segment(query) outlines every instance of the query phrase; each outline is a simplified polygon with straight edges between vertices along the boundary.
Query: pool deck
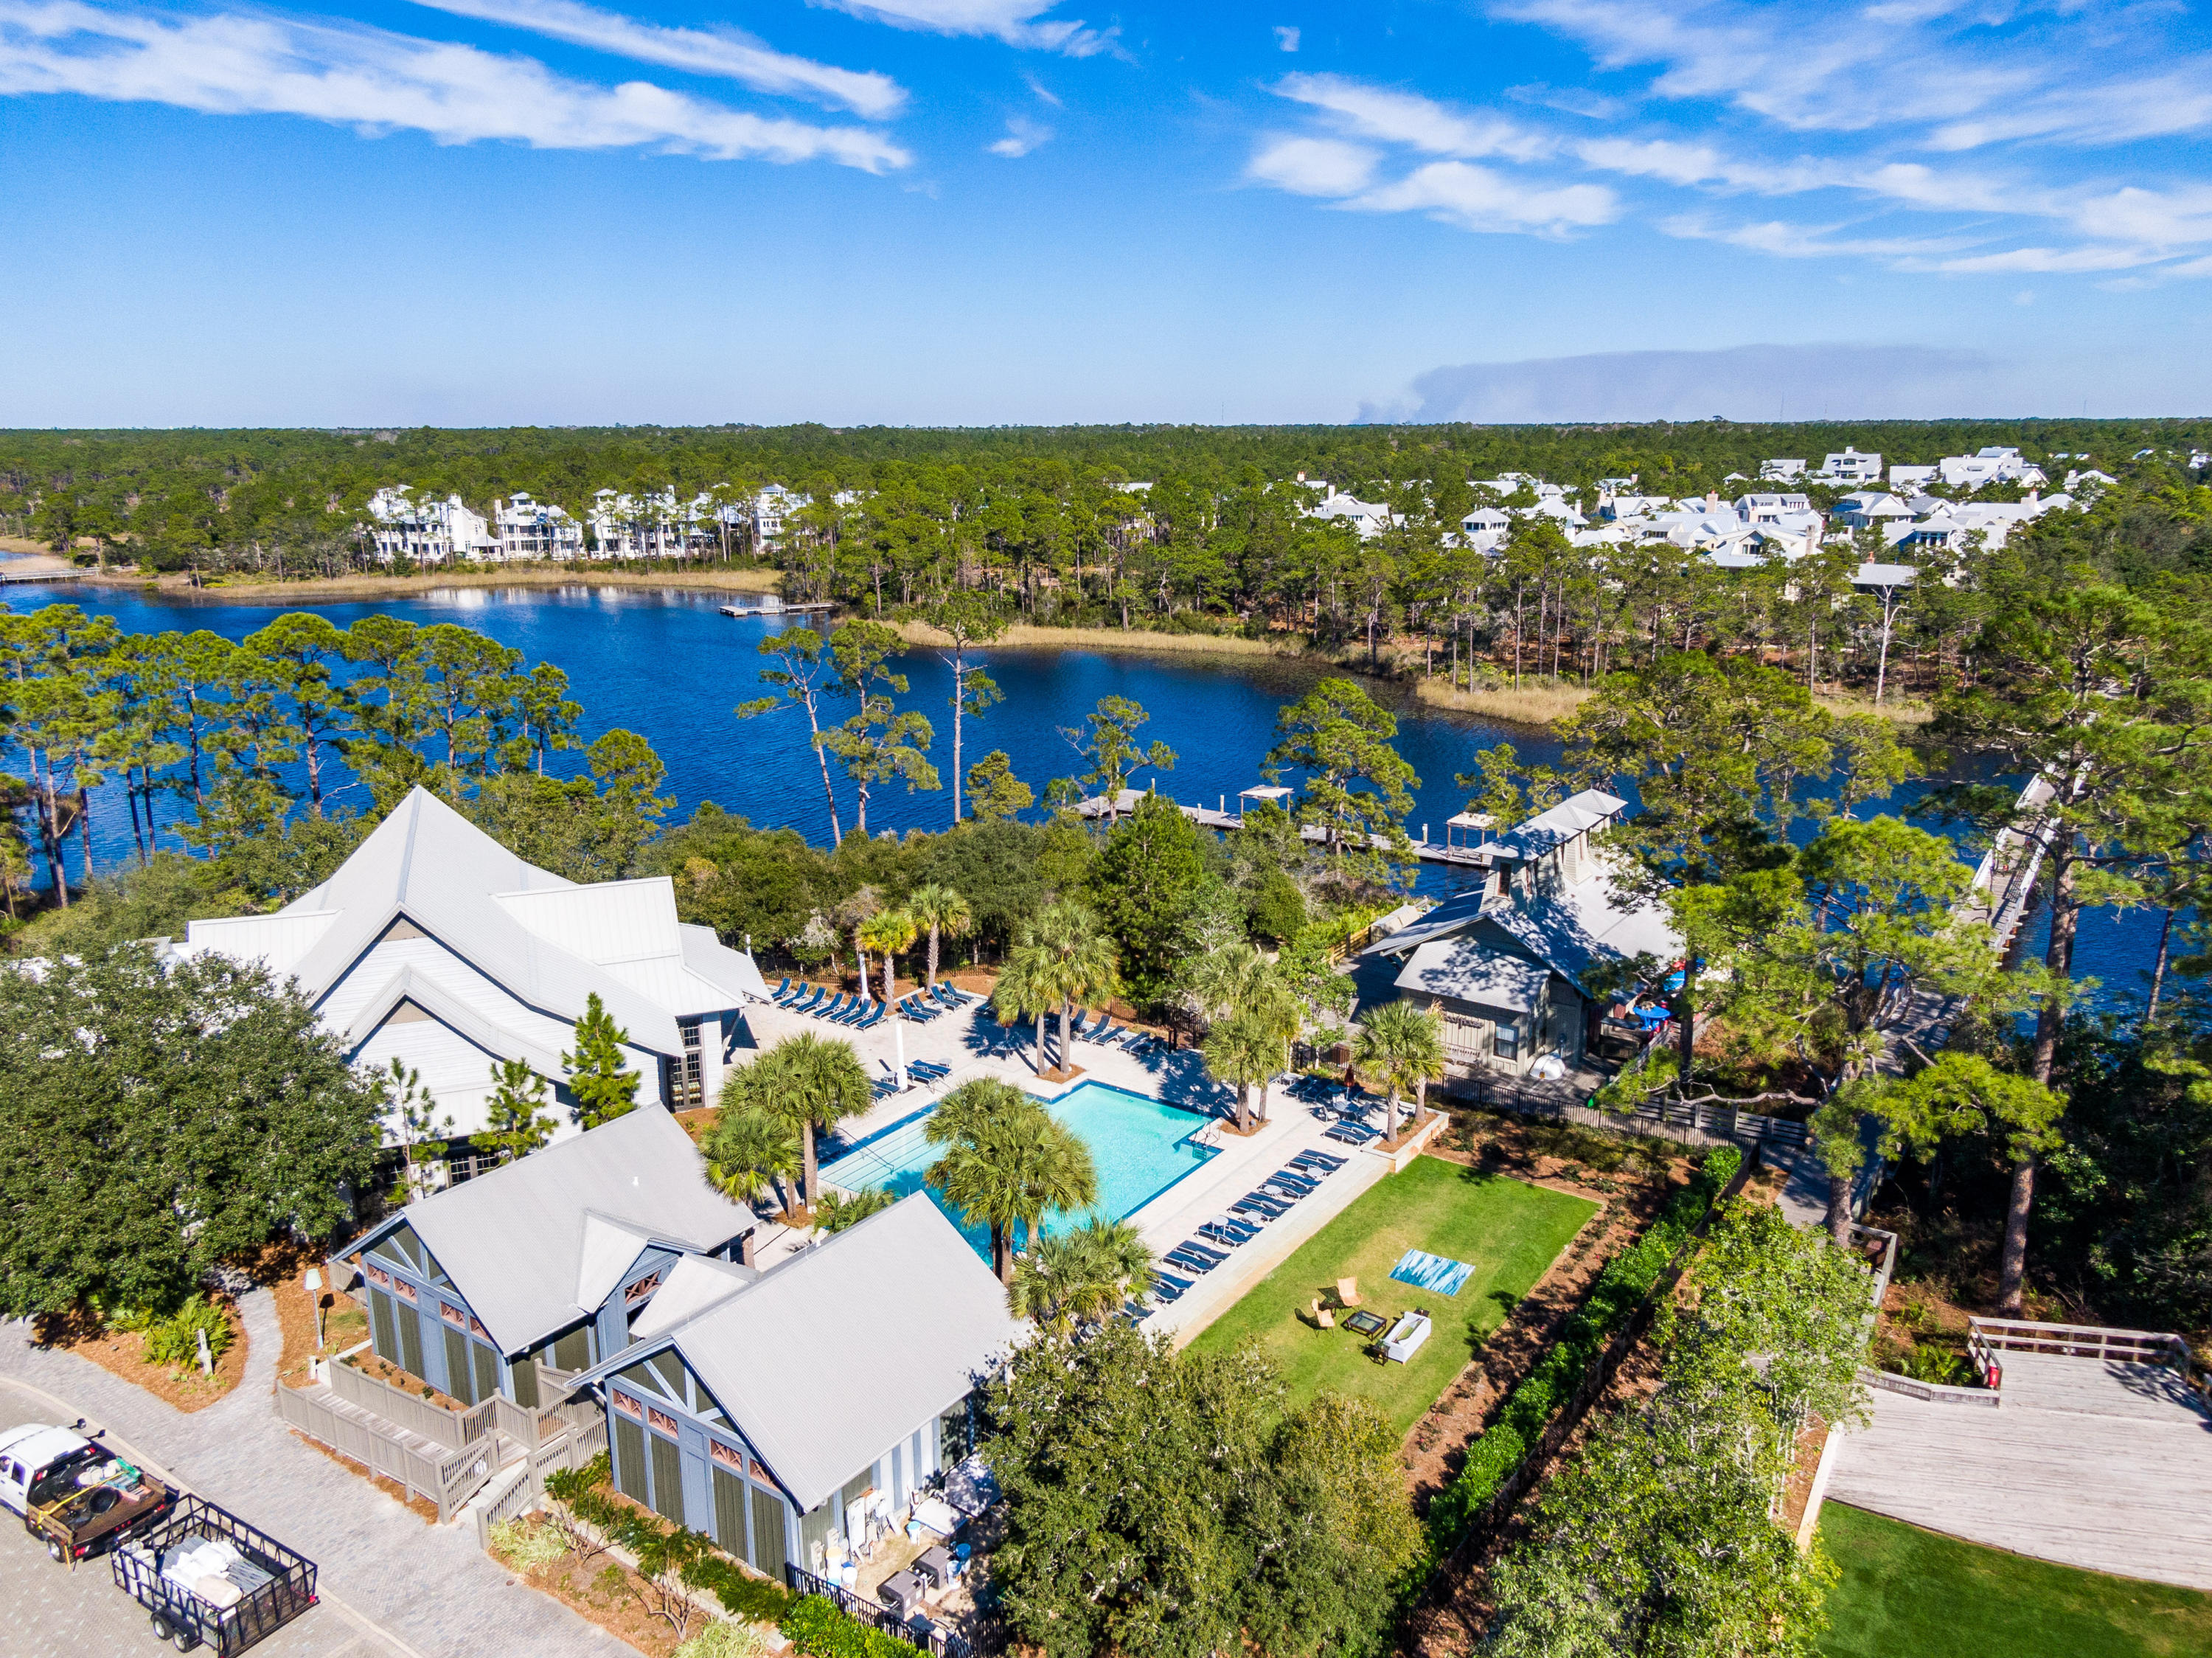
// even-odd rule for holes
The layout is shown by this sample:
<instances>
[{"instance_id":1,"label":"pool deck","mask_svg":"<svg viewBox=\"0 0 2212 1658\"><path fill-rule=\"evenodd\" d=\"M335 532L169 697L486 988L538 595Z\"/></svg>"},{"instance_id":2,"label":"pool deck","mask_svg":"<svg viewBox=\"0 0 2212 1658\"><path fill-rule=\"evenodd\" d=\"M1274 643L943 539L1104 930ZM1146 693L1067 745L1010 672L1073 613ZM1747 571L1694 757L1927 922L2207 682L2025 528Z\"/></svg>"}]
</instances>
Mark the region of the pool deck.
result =
<instances>
[{"instance_id":1,"label":"pool deck","mask_svg":"<svg viewBox=\"0 0 2212 1658\"><path fill-rule=\"evenodd\" d=\"M1197 1237L1197 1226L1219 1215L1303 1151L1318 1149L1345 1158L1345 1165L1212 1271L1202 1276L1167 1269L1194 1285L1177 1303L1157 1303L1143 1326L1187 1342L1393 1167L1389 1156L1330 1142L1323 1137L1333 1120L1317 1118L1310 1106L1271 1089L1269 1119L1248 1137L1227 1130L1234 1094L1209 1079L1196 1050L1157 1051L1144 1058L1077 1040L1074 1054L1082 1075L1055 1084L1034 1070L1033 1027L1014 1031L1000 1026L970 1005L905 1031L905 1057L945 1064L951 1074L932 1088L915 1087L878 1102L871 1112L842 1125L840 1139L849 1147L928 1108L935 1100L975 1076L997 1076L1049 1100L1088 1080L1109 1084L1217 1119L1206 1137L1220 1151L1129 1217L1148 1245L1161 1253ZM888 1023L857 1034L776 1007L755 1005L746 1014L758 1044L766 1048L803 1029L847 1038L878 1075L889 1076L896 1038ZM805 1235L777 1226L756 1236L756 1259L765 1264L804 1247Z\"/></svg>"}]
</instances>

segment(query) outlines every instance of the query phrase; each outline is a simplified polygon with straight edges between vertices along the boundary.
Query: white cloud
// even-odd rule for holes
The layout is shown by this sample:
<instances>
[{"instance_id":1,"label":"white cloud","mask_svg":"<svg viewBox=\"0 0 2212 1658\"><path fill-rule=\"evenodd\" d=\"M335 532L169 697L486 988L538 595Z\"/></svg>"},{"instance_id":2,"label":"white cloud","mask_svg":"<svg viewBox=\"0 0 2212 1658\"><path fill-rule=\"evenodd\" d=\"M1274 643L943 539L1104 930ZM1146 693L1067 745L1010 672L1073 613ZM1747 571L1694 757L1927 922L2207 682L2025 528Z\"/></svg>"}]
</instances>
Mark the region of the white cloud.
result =
<instances>
[{"instance_id":1,"label":"white cloud","mask_svg":"<svg viewBox=\"0 0 2212 1658\"><path fill-rule=\"evenodd\" d=\"M2164 257L2154 251L2136 248L2093 246L2070 248L2036 247L1946 259L1937 267L1948 274L1972 275L2022 272L2065 274L2135 269Z\"/></svg>"},{"instance_id":2,"label":"white cloud","mask_svg":"<svg viewBox=\"0 0 2212 1658\"><path fill-rule=\"evenodd\" d=\"M1680 239L1720 242L1782 258L1869 258L1889 261L1923 259L1954 252L1972 243L1959 237L1874 237L1839 235L1837 225L1808 226L1778 221L1719 226L1700 216L1686 215L1662 219L1657 227L1668 235Z\"/></svg>"},{"instance_id":3,"label":"white cloud","mask_svg":"<svg viewBox=\"0 0 2212 1658\"><path fill-rule=\"evenodd\" d=\"M1530 186L1469 162L1450 161L1427 163L1401 180L1376 188L1345 204L1347 207L1376 212L1424 211L1432 217L1470 230L1488 232L1539 230L1556 235L1612 222L1620 216L1620 205L1613 192L1603 186Z\"/></svg>"},{"instance_id":4,"label":"white cloud","mask_svg":"<svg viewBox=\"0 0 2212 1658\"><path fill-rule=\"evenodd\" d=\"M1042 14L1054 9L1059 0L806 0L810 3L904 29L948 35L992 38L1018 47L1050 51L1080 58L1109 50L1119 32L1115 27L1094 31L1082 21L1041 21Z\"/></svg>"},{"instance_id":5,"label":"white cloud","mask_svg":"<svg viewBox=\"0 0 2212 1658\"><path fill-rule=\"evenodd\" d=\"M1022 78L1031 93L1042 101L1055 108L1063 107L1063 101L1042 83L1036 75L1024 72Z\"/></svg>"},{"instance_id":6,"label":"white cloud","mask_svg":"<svg viewBox=\"0 0 2212 1658\"><path fill-rule=\"evenodd\" d=\"M1301 29L1295 26L1276 26L1273 30L1280 51L1289 54L1298 52L1301 37Z\"/></svg>"},{"instance_id":7,"label":"white cloud","mask_svg":"<svg viewBox=\"0 0 2212 1658\"><path fill-rule=\"evenodd\" d=\"M1329 113L1357 136L1404 144L1431 154L1468 159L1503 156L1524 162L1541 158L1553 149L1552 141L1500 116L1468 113L1417 94L1401 92L1330 74L1292 73L1273 88L1279 96Z\"/></svg>"},{"instance_id":8,"label":"white cloud","mask_svg":"<svg viewBox=\"0 0 2212 1658\"><path fill-rule=\"evenodd\" d=\"M230 15L173 19L106 11L70 0L0 0L0 93L61 93L117 101L155 102L213 113L286 113L371 131L416 130L445 144L506 139L545 149L641 148L714 159L829 160L876 173L905 167L911 156L880 131L765 118L639 81L609 88L558 76L535 60L350 26L343 27Z\"/></svg>"},{"instance_id":9,"label":"white cloud","mask_svg":"<svg viewBox=\"0 0 2212 1658\"><path fill-rule=\"evenodd\" d=\"M2074 221L2086 235L2166 248L2212 241L2212 186L2201 186L2172 192L2160 192L2130 186L2083 200L2073 210Z\"/></svg>"},{"instance_id":10,"label":"white cloud","mask_svg":"<svg viewBox=\"0 0 2212 1658\"><path fill-rule=\"evenodd\" d=\"M1380 158L1374 149L1334 139L1306 137L1281 137L1266 143L1248 166L1248 176L1298 195L1341 197L1353 194L1366 186Z\"/></svg>"},{"instance_id":11,"label":"white cloud","mask_svg":"<svg viewBox=\"0 0 2212 1658\"><path fill-rule=\"evenodd\" d=\"M1011 159L1024 157L1051 140L1054 135L1053 129L1017 116L1007 119L1006 136L986 147L988 153Z\"/></svg>"},{"instance_id":12,"label":"white cloud","mask_svg":"<svg viewBox=\"0 0 2212 1658\"><path fill-rule=\"evenodd\" d=\"M907 92L890 77L873 71L857 72L779 52L739 31L663 27L568 0L416 0L416 3L444 12L498 23L642 62L726 78L770 94L793 94L852 110L872 119L896 115L907 101Z\"/></svg>"}]
</instances>

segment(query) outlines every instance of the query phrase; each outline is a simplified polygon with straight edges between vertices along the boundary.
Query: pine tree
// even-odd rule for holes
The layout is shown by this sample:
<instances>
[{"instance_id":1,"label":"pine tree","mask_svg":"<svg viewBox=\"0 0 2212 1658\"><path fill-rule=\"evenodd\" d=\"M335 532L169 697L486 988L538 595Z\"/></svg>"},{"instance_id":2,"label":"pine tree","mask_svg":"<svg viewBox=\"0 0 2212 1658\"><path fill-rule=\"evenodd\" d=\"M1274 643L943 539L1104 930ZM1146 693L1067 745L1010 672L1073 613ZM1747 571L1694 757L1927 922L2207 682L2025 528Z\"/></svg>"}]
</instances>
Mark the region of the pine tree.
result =
<instances>
[{"instance_id":1,"label":"pine tree","mask_svg":"<svg viewBox=\"0 0 2212 1658\"><path fill-rule=\"evenodd\" d=\"M521 1158L550 1141L557 1126L553 1118L541 1109L546 1102L546 1080L533 1070L525 1060L516 1058L493 1065L495 1091L488 1104L488 1128L481 1138L500 1148L510 1160Z\"/></svg>"},{"instance_id":2,"label":"pine tree","mask_svg":"<svg viewBox=\"0 0 2212 1658\"><path fill-rule=\"evenodd\" d=\"M574 1099L574 1117L586 1131L628 1113L635 1107L640 1074L625 1069L624 1046L629 1036L607 1013L597 992L590 994L586 1012L575 1023L576 1051L562 1055L567 1085Z\"/></svg>"}]
</instances>

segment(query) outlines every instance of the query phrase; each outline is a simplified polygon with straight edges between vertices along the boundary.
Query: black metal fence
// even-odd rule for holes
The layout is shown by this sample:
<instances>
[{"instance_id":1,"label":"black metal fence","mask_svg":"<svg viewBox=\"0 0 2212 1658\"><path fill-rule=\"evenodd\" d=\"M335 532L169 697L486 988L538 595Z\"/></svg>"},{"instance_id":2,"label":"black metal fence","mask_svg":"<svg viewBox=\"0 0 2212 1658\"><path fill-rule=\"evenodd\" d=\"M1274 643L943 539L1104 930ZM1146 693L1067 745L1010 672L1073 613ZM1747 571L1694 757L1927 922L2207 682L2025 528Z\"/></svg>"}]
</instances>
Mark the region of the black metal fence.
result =
<instances>
[{"instance_id":1,"label":"black metal fence","mask_svg":"<svg viewBox=\"0 0 2212 1658\"><path fill-rule=\"evenodd\" d=\"M970 1646L962 1637L936 1626L925 1635L912 1626L896 1611L878 1602L866 1600L838 1585L787 1561L785 1570L788 1587L794 1594L819 1596L830 1601L848 1617L903 1639L934 1658L972 1658Z\"/></svg>"}]
</instances>

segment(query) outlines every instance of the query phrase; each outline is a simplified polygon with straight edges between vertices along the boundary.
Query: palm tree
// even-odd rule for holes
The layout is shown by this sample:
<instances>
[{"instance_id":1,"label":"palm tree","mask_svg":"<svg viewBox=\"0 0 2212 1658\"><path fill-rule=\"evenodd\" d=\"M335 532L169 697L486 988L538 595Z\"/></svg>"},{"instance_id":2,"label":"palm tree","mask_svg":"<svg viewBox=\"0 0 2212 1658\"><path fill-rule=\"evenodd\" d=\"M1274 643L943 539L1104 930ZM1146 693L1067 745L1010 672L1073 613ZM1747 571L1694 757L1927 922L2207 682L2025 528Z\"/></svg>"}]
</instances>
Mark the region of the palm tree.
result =
<instances>
[{"instance_id":1,"label":"palm tree","mask_svg":"<svg viewBox=\"0 0 2212 1658\"><path fill-rule=\"evenodd\" d=\"M863 948L881 954L884 963L884 1002L888 1008L895 1003L895 955L912 945L918 930L915 918L906 911L896 908L879 911L861 924L857 934ZM862 987L864 996L866 989L864 978Z\"/></svg>"},{"instance_id":2,"label":"palm tree","mask_svg":"<svg viewBox=\"0 0 2212 1658\"><path fill-rule=\"evenodd\" d=\"M817 1214L823 1231L836 1234L894 1205L899 1198L886 1187L872 1187L848 1194L833 1188L824 1194Z\"/></svg>"},{"instance_id":3,"label":"palm tree","mask_svg":"<svg viewBox=\"0 0 2212 1658\"><path fill-rule=\"evenodd\" d=\"M702 1145L710 1182L737 1201L750 1205L764 1195L775 1197L780 1208L792 1208L785 1195L785 1186L800 1170L802 1155L798 1136L790 1122L752 1105L724 1110Z\"/></svg>"},{"instance_id":4,"label":"palm tree","mask_svg":"<svg viewBox=\"0 0 2212 1658\"><path fill-rule=\"evenodd\" d=\"M1222 1048L1224 1064L1230 1045L1245 1051L1249 1063L1263 1051L1275 1058L1255 1079L1260 1089L1260 1120L1267 1118L1267 1082L1289 1065L1289 1047L1304 1029L1303 1009L1277 965L1250 943L1241 942L1206 954L1193 963L1186 978L1186 991L1202 1024L1211 1027L1225 1022L1248 1027ZM1211 1055L1216 1045L1207 1037L1208 1064L1218 1081L1233 1082L1231 1074L1216 1067ZM1239 1083L1239 1127L1247 1126L1243 1112L1244 1084ZM1236 1069L1250 1070L1249 1063Z\"/></svg>"},{"instance_id":5,"label":"palm tree","mask_svg":"<svg viewBox=\"0 0 2212 1658\"><path fill-rule=\"evenodd\" d=\"M819 1198L815 1135L847 1118L864 1114L874 1102L868 1072L850 1043L805 1032L788 1038L725 1080L725 1100L737 1088L734 1102L782 1119L798 1131L802 1152L803 1204L811 1204Z\"/></svg>"},{"instance_id":6,"label":"palm tree","mask_svg":"<svg viewBox=\"0 0 2212 1658\"><path fill-rule=\"evenodd\" d=\"M1042 1238L1016 1265L1008 1290L1009 1308L1015 1318L1030 1318L1045 1331L1065 1334L1079 1325L1100 1323L1133 1296L1141 1305L1154 1259L1134 1227L1094 1212L1082 1227Z\"/></svg>"},{"instance_id":7,"label":"palm tree","mask_svg":"<svg viewBox=\"0 0 2212 1658\"><path fill-rule=\"evenodd\" d=\"M947 1095L925 1123L928 1143L945 1149L925 1177L970 1224L988 1227L994 1267L1003 1283L1010 1281L1012 1268L1012 1231L1018 1223L1027 1242L1035 1245L1042 1216L1048 1210L1083 1209L1097 1202L1097 1174L1087 1145L1033 1097L1007 1082L976 1077Z\"/></svg>"},{"instance_id":8,"label":"palm tree","mask_svg":"<svg viewBox=\"0 0 2212 1658\"><path fill-rule=\"evenodd\" d=\"M1389 1141L1395 1145L1398 1137L1398 1101L1408 1091L1417 1094L1417 1112L1425 1112L1425 1084L1443 1076L1444 1060L1439 1021L1433 1013L1400 998L1372 1009L1361 1019L1353 1049L1353 1065L1364 1076L1383 1085L1388 1094L1386 1117Z\"/></svg>"},{"instance_id":9,"label":"palm tree","mask_svg":"<svg viewBox=\"0 0 2212 1658\"><path fill-rule=\"evenodd\" d=\"M1234 1088L1237 1094L1237 1122L1239 1132L1251 1132L1254 1124L1249 1107L1250 1089L1259 1088L1263 1119L1267 1083L1288 1065L1288 1044L1277 1027L1256 1013L1241 1011L1212 1025L1201 1046L1206 1068L1216 1081Z\"/></svg>"},{"instance_id":10,"label":"palm tree","mask_svg":"<svg viewBox=\"0 0 2212 1658\"><path fill-rule=\"evenodd\" d=\"M1059 1056L1062 1067L1073 1066L1072 1022L1074 1006L1094 994L1109 991L1118 982L1114 949L1093 912L1077 901L1063 900L1046 906L1024 926L1016 954L1028 954L1036 958L1040 983L1057 1004L1060 1023Z\"/></svg>"},{"instance_id":11,"label":"palm tree","mask_svg":"<svg viewBox=\"0 0 2212 1658\"><path fill-rule=\"evenodd\" d=\"M907 908L918 924L927 930L927 984L933 989L937 983L940 938L957 939L964 936L971 930L975 918L969 903L956 889L933 881L916 889L909 897Z\"/></svg>"},{"instance_id":12,"label":"palm tree","mask_svg":"<svg viewBox=\"0 0 2212 1658\"><path fill-rule=\"evenodd\" d=\"M1041 1076L1045 1070L1045 1019L1055 1004L1054 989L1044 973L1045 960L1040 953L1012 952L1000 969L993 994L993 1011L1000 1022L1010 1025L1033 1017L1036 1024L1036 1069Z\"/></svg>"}]
</instances>

